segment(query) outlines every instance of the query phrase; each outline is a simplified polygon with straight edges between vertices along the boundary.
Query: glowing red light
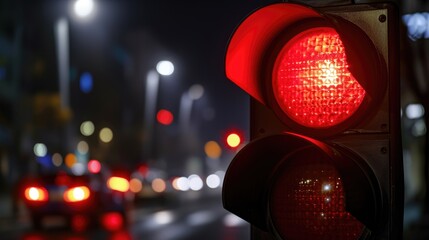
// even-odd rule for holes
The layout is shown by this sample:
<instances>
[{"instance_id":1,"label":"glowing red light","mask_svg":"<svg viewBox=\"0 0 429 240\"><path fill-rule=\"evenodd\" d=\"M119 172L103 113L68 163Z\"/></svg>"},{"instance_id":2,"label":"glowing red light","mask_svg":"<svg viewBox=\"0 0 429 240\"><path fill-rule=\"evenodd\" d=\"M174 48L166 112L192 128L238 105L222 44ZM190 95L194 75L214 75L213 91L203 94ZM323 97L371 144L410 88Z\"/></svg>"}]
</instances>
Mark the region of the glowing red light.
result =
<instances>
[{"instance_id":1,"label":"glowing red light","mask_svg":"<svg viewBox=\"0 0 429 240\"><path fill-rule=\"evenodd\" d=\"M91 192L88 187L84 186L77 186L79 187L74 187L69 189L64 192L63 197L64 201L69 202L80 202L85 200L89 198L91 194Z\"/></svg>"},{"instance_id":2,"label":"glowing red light","mask_svg":"<svg viewBox=\"0 0 429 240\"><path fill-rule=\"evenodd\" d=\"M239 134L235 133L231 133L227 135L226 142L229 147L234 148L238 147L239 146L241 142L241 138Z\"/></svg>"},{"instance_id":3,"label":"glowing red light","mask_svg":"<svg viewBox=\"0 0 429 240\"><path fill-rule=\"evenodd\" d=\"M111 213L107 213L103 215L101 221L102 225L106 230L111 231L115 231L119 230L123 227L124 223L124 221L123 217L120 213L112 212Z\"/></svg>"},{"instance_id":4,"label":"glowing red light","mask_svg":"<svg viewBox=\"0 0 429 240\"><path fill-rule=\"evenodd\" d=\"M287 159L287 164L275 182L271 197L271 214L275 227L283 239L297 240L308 239L331 239L352 240L359 239L365 226L361 223L345 210L345 195L341 178L336 168L319 154L313 151L305 150Z\"/></svg>"},{"instance_id":5,"label":"glowing red light","mask_svg":"<svg viewBox=\"0 0 429 240\"><path fill-rule=\"evenodd\" d=\"M122 230L120 231L116 231L118 232L110 233L112 234L109 239L110 240L131 240L133 239L131 235L128 231Z\"/></svg>"},{"instance_id":6,"label":"glowing red light","mask_svg":"<svg viewBox=\"0 0 429 240\"><path fill-rule=\"evenodd\" d=\"M163 109L161 109L157 114L157 121L162 124L165 125L170 125L173 121L174 118L173 115L170 111Z\"/></svg>"},{"instance_id":7,"label":"glowing red light","mask_svg":"<svg viewBox=\"0 0 429 240\"><path fill-rule=\"evenodd\" d=\"M146 176L149 170L149 168L147 164L143 164L139 166L138 169L138 170L140 173L141 174L144 176Z\"/></svg>"},{"instance_id":8,"label":"glowing red light","mask_svg":"<svg viewBox=\"0 0 429 240\"><path fill-rule=\"evenodd\" d=\"M277 59L273 74L273 90L275 98L283 112L291 119L304 126L314 128L325 128L334 126L344 121L354 114L361 104L366 94L365 90L361 86L348 69L349 65L346 56L344 47L339 35L334 29L326 27L319 27L310 29L300 33L291 39L282 49Z\"/></svg>"},{"instance_id":9,"label":"glowing red light","mask_svg":"<svg viewBox=\"0 0 429 240\"><path fill-rule=\"evenodd\" d=\"M95 174L100 172L101 170L101 165L99 161L97 160L90 160L87 165L89 172L93 173Z\"/></svg>"},{"instance_id":10,"label":"glowing red light","mask_svg":"<svg viewBox=\"0 0 429 240\"><path fill-rule=\"evenodd\" d=\"M27 187L24 192L24 194L25 198L29 201L36 202L44 202L48 201L48 192L45 188L41 187Z\"/></svg>"}]
</instances>

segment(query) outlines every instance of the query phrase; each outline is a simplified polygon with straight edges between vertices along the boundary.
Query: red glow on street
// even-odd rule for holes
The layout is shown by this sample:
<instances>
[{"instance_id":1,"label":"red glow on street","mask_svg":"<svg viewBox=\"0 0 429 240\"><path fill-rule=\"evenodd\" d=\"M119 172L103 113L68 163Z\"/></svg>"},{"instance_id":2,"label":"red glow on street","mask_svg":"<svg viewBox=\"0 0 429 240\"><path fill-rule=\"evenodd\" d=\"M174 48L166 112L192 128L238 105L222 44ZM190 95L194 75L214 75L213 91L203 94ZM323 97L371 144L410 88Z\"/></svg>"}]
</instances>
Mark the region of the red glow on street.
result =
<instances>
[{"instance_id":1,"label":"red glow on street","mask_svg":"<svg viewBox=\"0 0 429 240\"><path fill-rule=\"evenodd\" d=\"M119 230L123 227L124 221L124 220L121 214L112 212L113 213L108 213L103 216L101 221L104 228L109 231L115 231Z\"/></svg>"}]
</instances>

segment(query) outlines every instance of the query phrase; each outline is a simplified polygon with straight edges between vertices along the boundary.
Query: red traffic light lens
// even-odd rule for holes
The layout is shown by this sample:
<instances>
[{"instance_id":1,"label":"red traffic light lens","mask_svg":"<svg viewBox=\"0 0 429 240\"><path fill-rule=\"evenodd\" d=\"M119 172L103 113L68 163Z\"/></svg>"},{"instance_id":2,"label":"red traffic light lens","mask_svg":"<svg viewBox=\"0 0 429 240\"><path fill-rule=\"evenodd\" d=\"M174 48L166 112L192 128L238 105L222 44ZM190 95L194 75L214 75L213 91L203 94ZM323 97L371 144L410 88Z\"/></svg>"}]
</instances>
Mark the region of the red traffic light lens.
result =
<instances>
[{"instance_id":1,"label":"red traffic light lens","mask_svg":"<svg viewBox=\"0 0 429 240\"><path fill-rule=\"evenodd\" d=\"M287 158L285 164L278 173L271 192L270 207L271 220L277 233L284 239L294 240L315 239L327 239L331 240L336 239L346 240L359 239L364 229L364 225L345 210L345 194L342 181L340 176L334 165L330 163L326 156L312 149L307 149L298 151Z\"/></svg>"},{"instance_id":2,"label":"red traffic light lens","mask_svg":"<svg viewBox=\"0 0 429 240\"><path fill-rule=\"evenodd\" d=\"M367 92L363 88L350 72L344 47L341 39L337 32L332 28L328 27L318 27L316 28L311 28L296 35L285 44L277 58L274 68L273 77L273 91L275 99L283 112L291 119L297 123L306 127L315 128L328 128L339 124L352 116L360 106Z\"/></svg>"}]
</instances>

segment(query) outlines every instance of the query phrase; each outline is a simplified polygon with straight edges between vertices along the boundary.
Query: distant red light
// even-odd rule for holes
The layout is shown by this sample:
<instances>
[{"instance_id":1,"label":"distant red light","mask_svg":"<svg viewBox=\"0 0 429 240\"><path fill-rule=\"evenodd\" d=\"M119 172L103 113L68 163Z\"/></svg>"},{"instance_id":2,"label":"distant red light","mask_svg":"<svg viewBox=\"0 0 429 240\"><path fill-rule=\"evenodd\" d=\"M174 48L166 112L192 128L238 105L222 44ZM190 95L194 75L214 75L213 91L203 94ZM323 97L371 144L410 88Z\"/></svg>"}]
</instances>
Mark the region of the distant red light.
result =
<instances>
[{"instance_id":1,"label":"distant red light","mask_svg":"<svg viewBox=\"0 0 429 240\"><path fill-rule=\"evenodd\" d=\"M173 121L174 118L172 113L170 111L163 109L161 109L157 114L157 121L161 124L166 125L170 125Z\"/></svg>"},{"instance_id":2,"label":"distant red light","mask_svg":"<svg viewBox=\"0 0 429 240\"><path fill-rule=\"evenodd\" d=\"M90 160L87 165L88 167L89 172L93 173L94 174L99 173L101 170L101 163L97 160Z\"/></svg>"},{"instance_id":3,"label":"distant red light","mask_svg":"<svg viewBox=\"0 0 429 240\"><path fill-rule=\"evenodd\" d=\"M339 35L334 29L326 27L319 27L310 29L300 33L294 37L284 46L277 59L273 74L273 92L278 105L287 116L299 124L307 127L316 128L325 128L334 126L344 121L353 115L361 105L366 94L366 92L348 69L348 64L344 47Z\"/></svg>"},{"instance_id":4,"label":"distant red light","mask_svg":"<svg viewBox=\"0 0 429 240\"><path fill-rule=\"evenodd\" d=\"M227 147L231 149L236 149L240 146L242 145L244 138L244 133L238 129L236 129L234 128L227 131L223 137L224 140L223 140Z\"/></svg>"},{"instance_id":5,"label":"distant red light","mask_svg":"<svg viewBox=\"0 0 429 240\"><path fill-rule=\"evenodd\" d=\"M226 139L227 145L232 148L235 148L239 146L241 142L241 136L236 133L232 133L228 134L228 135Z\"/></svg>"},{"instance_id":6,"label":"distant red light","mask_svg":"<svg viewBox=\"0 0 429 240\"><path fill-rule=\"evenodd\" d=\"M106 230L111 231L116 231L121 229L124 225L124 220L123 216L119 213L113 212L109 213L107 213L103 215L101 221L102 225Z\"/></svg>"},{"instance_id":7,"label":"distant red light","mask_svg":"<svg viewBox=\"0 0 429 240\"><path fill-rule=\"evenodd\" d=\"M149 168L147 164L143 164L139 166L138 169L139 173L143 175L144 176L146 176L149 170Z\"/></svg>"}]
</instances>

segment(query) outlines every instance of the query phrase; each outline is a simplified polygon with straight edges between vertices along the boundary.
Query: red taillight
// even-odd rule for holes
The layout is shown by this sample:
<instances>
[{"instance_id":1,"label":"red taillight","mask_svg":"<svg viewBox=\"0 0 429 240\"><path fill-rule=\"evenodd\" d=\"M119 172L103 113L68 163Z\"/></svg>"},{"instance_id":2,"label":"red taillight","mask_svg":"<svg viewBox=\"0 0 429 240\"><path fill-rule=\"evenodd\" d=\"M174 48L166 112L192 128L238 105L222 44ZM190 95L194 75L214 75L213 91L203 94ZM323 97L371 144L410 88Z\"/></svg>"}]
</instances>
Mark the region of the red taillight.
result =
<instances>
[{"instance_id":1,"label":"red taillight","mask_svg":"<svg viewBox=\"0 0 429 240\"><path fill-rule=\"evenodd\" d=\"M69 189L66 191L65 191L63 195L64 201L69 202L78 202L83 201L89 198L90 196L90 191L88 187L84 186L78 186Z\"/></svg>"},{"instance_id":2,"label":"red taillight","mask_svg":"<svg viewBox=\"0 0 429 240\"><path fill-rule=\"evenodd\" d=\"M338 171L332 163L321 154L316 151L306 150L301 151L287 159L286 165L276 178L272 192L270 202L271 218L278 234L284 239L296 240L313 239L330 239L352 240L359 239L364 230L364 225L346 211L345 204L345 193L342 180Z\"/></svg>"},{"instance_id":3,"label":"red taillight","mask_svg":"<svg viewBox=\"0 0 429 240\"><path fill-rule=\"evenodd\" d=\"M130 186L129 187L129 182L127 179L120 177L110 177L107 182L107 185L110 189L115 190L121 192L126 192L128 191Z\"/></svg>"},{"instance_id":4,"label":"red taillight","mask_svg":"<svg viewBox=\"0 0 429 240\"><path fill-rule=\"evenodd\" d=\"M25 198L29 201L39 202L43 202L48 201L48 192L45 188L41 187L27 187L24 192Z\"/></svg>"},{"instance_id":5,"label":"red taillight","mask_svg":"<svg viewBox=\"0 0 429 240\"><path fill-rule=\"evenodd\" d=\"M334 126L344 121L354 114L360 106L366 94L366 92L348 69L349 68L344 47L339 35L334 29L327 27L318 27L309 29L294 36L282 49L276 61L273 74L273 90L274 96L281 110L291 119L301 125L312 128L325 128Z\"/></svg>"},{"instance_id":6,"label":"red taillight","mask_svg":"<svg viewBox=\"0 0 429 240\"><path fill-rule=\"evenodd\" d=\"M113 212L109 213L107 213L102 216L101 221L103 227L107 230L112 231L116 231L121 229L124 225L124 220L123 216L119 213Z\"/></svg>"}]
</instances>

